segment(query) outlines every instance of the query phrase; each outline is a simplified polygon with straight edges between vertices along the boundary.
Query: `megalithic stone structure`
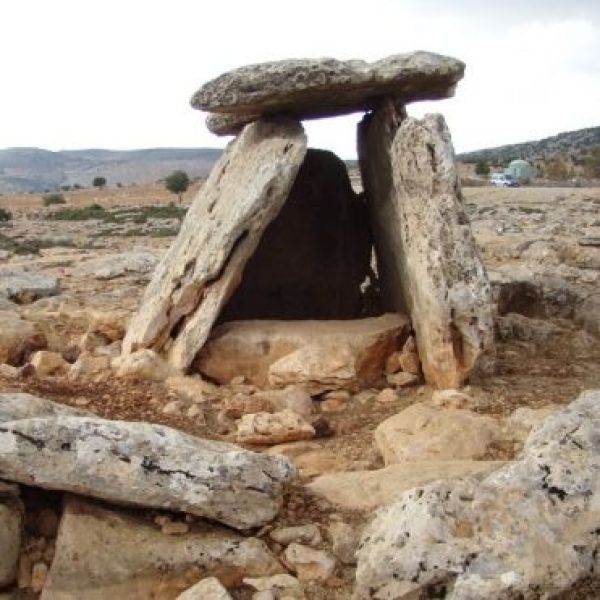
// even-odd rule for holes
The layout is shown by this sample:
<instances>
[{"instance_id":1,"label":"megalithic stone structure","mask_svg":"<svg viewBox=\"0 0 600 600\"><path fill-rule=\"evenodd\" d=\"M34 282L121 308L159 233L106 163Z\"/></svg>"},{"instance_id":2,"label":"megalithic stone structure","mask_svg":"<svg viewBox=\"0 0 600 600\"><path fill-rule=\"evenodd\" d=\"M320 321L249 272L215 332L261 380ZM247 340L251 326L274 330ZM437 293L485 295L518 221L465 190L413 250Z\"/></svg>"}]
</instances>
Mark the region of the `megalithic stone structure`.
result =
<instances>
[{"instance_id":1,"label":"megalithic stone structure","mask_svg":"<svg viewBox=\"0 0 600 600\"><path fill-rule=\"evenodd\" d=\"M408 314L414 328L425 379L438 388L460 387L492 345L492 303L489 284L463 205L449 132L441 116L431 115L420 121L407 117L405 105L413 101L451 97L466 68L460 60L423 51L391 56L373 63L327 59L287 60L240 67L203 85L192 98L192 106L209 112L208 129L218 134L237 134L194 201L175 242L157 268L137 312L130 324L122 347L125 354L147 347L162 353L177 370L189 370L219 318L317 318L346 319L360 316L360 279L365 272L373 280L368 263L371 238L375 247L383 311ZM364 198L341 190L330 191L325 183L336 180L344 187L346 179L333 174L337 162L313 151L308 155L300 120L351 113L368 112L359 127L359 160L365 191ZM327 215L328 224L295 226L294 219L314 218L315 214ZM319 292L318 273L328 273L323 295ZM331 163L331 176L313 168ZM248 277L231 303L227 304L244 276ZM295 290L306 290L305 298L293 298ZM326 211L314 208L320 202L328 203ZM271 264L275 271L272 282L267 279ZM300 243L296 232L309 232ZM280 211L291 194L288 210ZM323 266L314 256L324 255ZM244 269L258 247L254 260Z\"/></svg>"},{"instance_id":2,"label":"megalithic stone structure","mask_svg":"<svg viewBox=\"0 0 600 600\"><path fill-rule=\"evenodd\" d=\"M491 287L475 243L464 207L449 130L441 115L428 115L422 120L405 117L404 108L395 106L392 100L385 100L381 108L366 116L359 126L359 153L361 169L377 243L378 258L382 269L382 285L387 310L408 310L411 319L426 380L437 387L451 388L460 387L483 353L490 352L493 342L493 328Z\"/></svg>"}]
</instances>

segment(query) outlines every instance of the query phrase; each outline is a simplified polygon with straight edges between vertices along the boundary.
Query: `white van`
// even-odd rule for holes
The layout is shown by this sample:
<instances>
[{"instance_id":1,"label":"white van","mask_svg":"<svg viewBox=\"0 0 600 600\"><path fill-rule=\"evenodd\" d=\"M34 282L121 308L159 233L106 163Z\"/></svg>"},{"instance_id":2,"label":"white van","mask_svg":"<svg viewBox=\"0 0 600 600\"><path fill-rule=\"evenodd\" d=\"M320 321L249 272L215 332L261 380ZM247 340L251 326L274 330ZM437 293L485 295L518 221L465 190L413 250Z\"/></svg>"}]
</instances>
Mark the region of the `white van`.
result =
<instances>
[{"instance_id":1,"label":"white van","mask_svg":"<svg viewBox=\"0 0 600 600\"><path fill-rule=\"evenodd\" d=\"M491 175L490 180L490 184L496 187L518 187L519 185L518 181L510 174L504 173L496 173Z\"/></svg>"}]
</instances>

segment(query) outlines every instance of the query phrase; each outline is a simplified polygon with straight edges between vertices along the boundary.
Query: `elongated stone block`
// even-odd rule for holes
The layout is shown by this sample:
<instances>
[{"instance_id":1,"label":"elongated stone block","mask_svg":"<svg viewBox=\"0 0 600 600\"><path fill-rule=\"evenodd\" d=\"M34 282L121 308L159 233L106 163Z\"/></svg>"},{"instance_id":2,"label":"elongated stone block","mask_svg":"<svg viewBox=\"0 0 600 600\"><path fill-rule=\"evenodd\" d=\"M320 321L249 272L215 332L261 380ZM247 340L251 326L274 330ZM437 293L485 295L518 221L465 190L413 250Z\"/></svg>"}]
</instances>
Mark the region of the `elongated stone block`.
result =
<instances>
[{"instance_id":1,"label":"elongated stone block","mask_svg":"<svg viewBox=\"0 0 600 600\"><path fill-rule=\"evenodd\" d=\"M189 210L177 238L156 269L138 311L131 320L123 345L123 353L145 348L168 352L169 362L178 369L186 369L202 347L222 308L240 282L245 264L256 248L265 229L279 212L288 195L306 152L306 138L300 123L290 119L259 120L250 125L232 142L219 160Z\"/></svg>"},{"instance_id":2,"label":"elongated stone block","mask_svg":"<svg viewBox=\"0 0 600 600\"><path fill-rule=\"evenodd\" d=\"M404 118L403 109L388 100L375 112L366 116L359 126L359 155L364 184L370 209L387 310L401 311L406 307L410 315L426 381L439 388L456 388L462 384L484 354L491 351L493 340L493 322L491 287L474 240L463 203L450 135L442 115L428 115L422 120Z\"/></svg>"},{"instance_id":3,"label":"elongated stone block","mask_svg":"<svg viewBox=\"0 0 600 600\"><path fill-rule=\"evenodd\" d=\"M284 484L295 476L295 469L287 459L249 452L233 445L194 437L164 426L145 423L114 421L91 417L55 416L0 423L0 478L48 489L69 491L123 504L183 511L212 519L240 529L245 529L265 524L274 518L280 506Z\"/></svg>"}]
</instances>

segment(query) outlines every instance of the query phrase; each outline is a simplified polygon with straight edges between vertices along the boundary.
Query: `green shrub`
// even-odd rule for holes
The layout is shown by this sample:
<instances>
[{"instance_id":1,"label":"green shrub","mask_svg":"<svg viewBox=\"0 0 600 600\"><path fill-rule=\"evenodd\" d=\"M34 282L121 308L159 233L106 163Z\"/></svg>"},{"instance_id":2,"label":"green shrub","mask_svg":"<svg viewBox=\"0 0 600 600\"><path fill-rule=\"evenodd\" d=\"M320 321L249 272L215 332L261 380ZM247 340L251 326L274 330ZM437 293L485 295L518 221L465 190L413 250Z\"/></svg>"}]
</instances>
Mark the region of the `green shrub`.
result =
<instances>
[{"instance_id":1,"label":"green shrub","mask_svg":"<svg viewBox=\"0 0 600 600\"><path fill-rule=\"evenodd\" d=\"M0 208L0 222L7 222L11 220L12 220L12 213L6 209Z\"/></svg>"},{"instance_id":2,"label":"green shrub","mask_svg":"<svg viewBox=\"0 0 600 600\"><path fill-rule=\"evenodd\" d=\"M182 200L182 194L188 189L190 182L188 174L184 171L180 170L175 170L170 175L165 178L165 186L168 191L178 195L180 204Z\"/></svg>"},{"instance_id":3,"label":"green shrub","mask_svg":"<svg viewBox=\"0 0 600 600\"><path fill-rule=\"evenodd\" d=\"M477 161L475 168L475 172L476 174L481 176L485 176L489 175L490 171L490 167L487 161L479 161L478 163Z\"/></svg>"},{"instance_id":4,"label":"green shrub","mask_svg":"<svg viewBox=\"0 0 600 600\"><path fill-rule=\"evenodd\" d=\"M65 198L64 198L63 194L59 193L51 193L43 196L43 205L48 206L61 204L65 204L66 202Z\"/></svg>"},{"instance_id":5,"label":"green shrub","mask_svg":"<svg viewBox=\"0 0 600 600\"><path fill-rule=\"evenodd\" d=\"M95 187L102 188L106 185L107 181L105 177L99 176L98 176L93 179L92 184Z\"/></svg>"},{"instance_id":6,"label":"green shrub","mask_svg":"<svg viewBox=\"0 0 600 600\"><path fill-rule=\"evenodd\" d=\"M96 220L109 221L113 221L114 219L113 215L98 204L93 204L80 208L66 208L55 211L47 215L47 219L51 220L74 221Z\"/></svg>"}]
</instances>

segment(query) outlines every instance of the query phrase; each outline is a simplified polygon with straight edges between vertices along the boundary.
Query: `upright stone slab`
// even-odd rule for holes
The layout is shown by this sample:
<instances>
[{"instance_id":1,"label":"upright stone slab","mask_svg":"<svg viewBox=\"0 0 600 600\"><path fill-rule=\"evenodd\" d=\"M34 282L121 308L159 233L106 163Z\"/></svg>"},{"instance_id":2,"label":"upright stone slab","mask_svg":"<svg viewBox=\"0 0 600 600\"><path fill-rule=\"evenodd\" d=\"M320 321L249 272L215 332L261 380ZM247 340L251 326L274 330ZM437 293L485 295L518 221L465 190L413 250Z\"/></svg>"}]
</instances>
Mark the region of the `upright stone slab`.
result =
<instances>
[{"instance_id":1,"label":"upright stone slab","mask_svg":"<svg viewBox=\"0 0 600 600\"><path fill-rule=\"evenodd\" d=\"M366 205L353 191L344 162L334 154L323 150L309 149L288 198L279 214L267 228L255 252L245 267L243 281L228 303L223 313L223 321L254 319L349 319L361 316L362 302L361 286L369 272L371 253L371 238Z\"/></svg>"},{"instance_id":2,"label":"upright stone slab","mask_svg":"<svg viewBox=\"0 0 600 600\"><path fill-rule=\"evenodd\" d=\"M245 264L256 248L265 229L278 213L287 197L306 152L306 138L300 123L290 119L259 120L250 125L232 142L219 160L190 208L177 238L157 268L143 298L141 306L131 322L123 344L124 354L143 348L168 351L169 360L175 368L186 369L202 347L221 309L240 282Z\"/></svg>"},{"instance_id":3,"label":"upright stone slab","mask_svg":"<svg viewBox=\"0 0 600 600\"><path fill-rule=\"evenodd\" d=\"M490 349L493 341L491 287L477 249L464 208L449 131L441 115L428 115L422 120L403 118L402 109L396 109L390 100L375 112L366 116L359 126L359 157L377 243L378 261L382 266L383 286L388 309L402 310L407 305L416 334L417 343L425 377L429 383L439 388L452 388L460 386L468 376L483 353Z\"/></svg>"}]
</instances>

